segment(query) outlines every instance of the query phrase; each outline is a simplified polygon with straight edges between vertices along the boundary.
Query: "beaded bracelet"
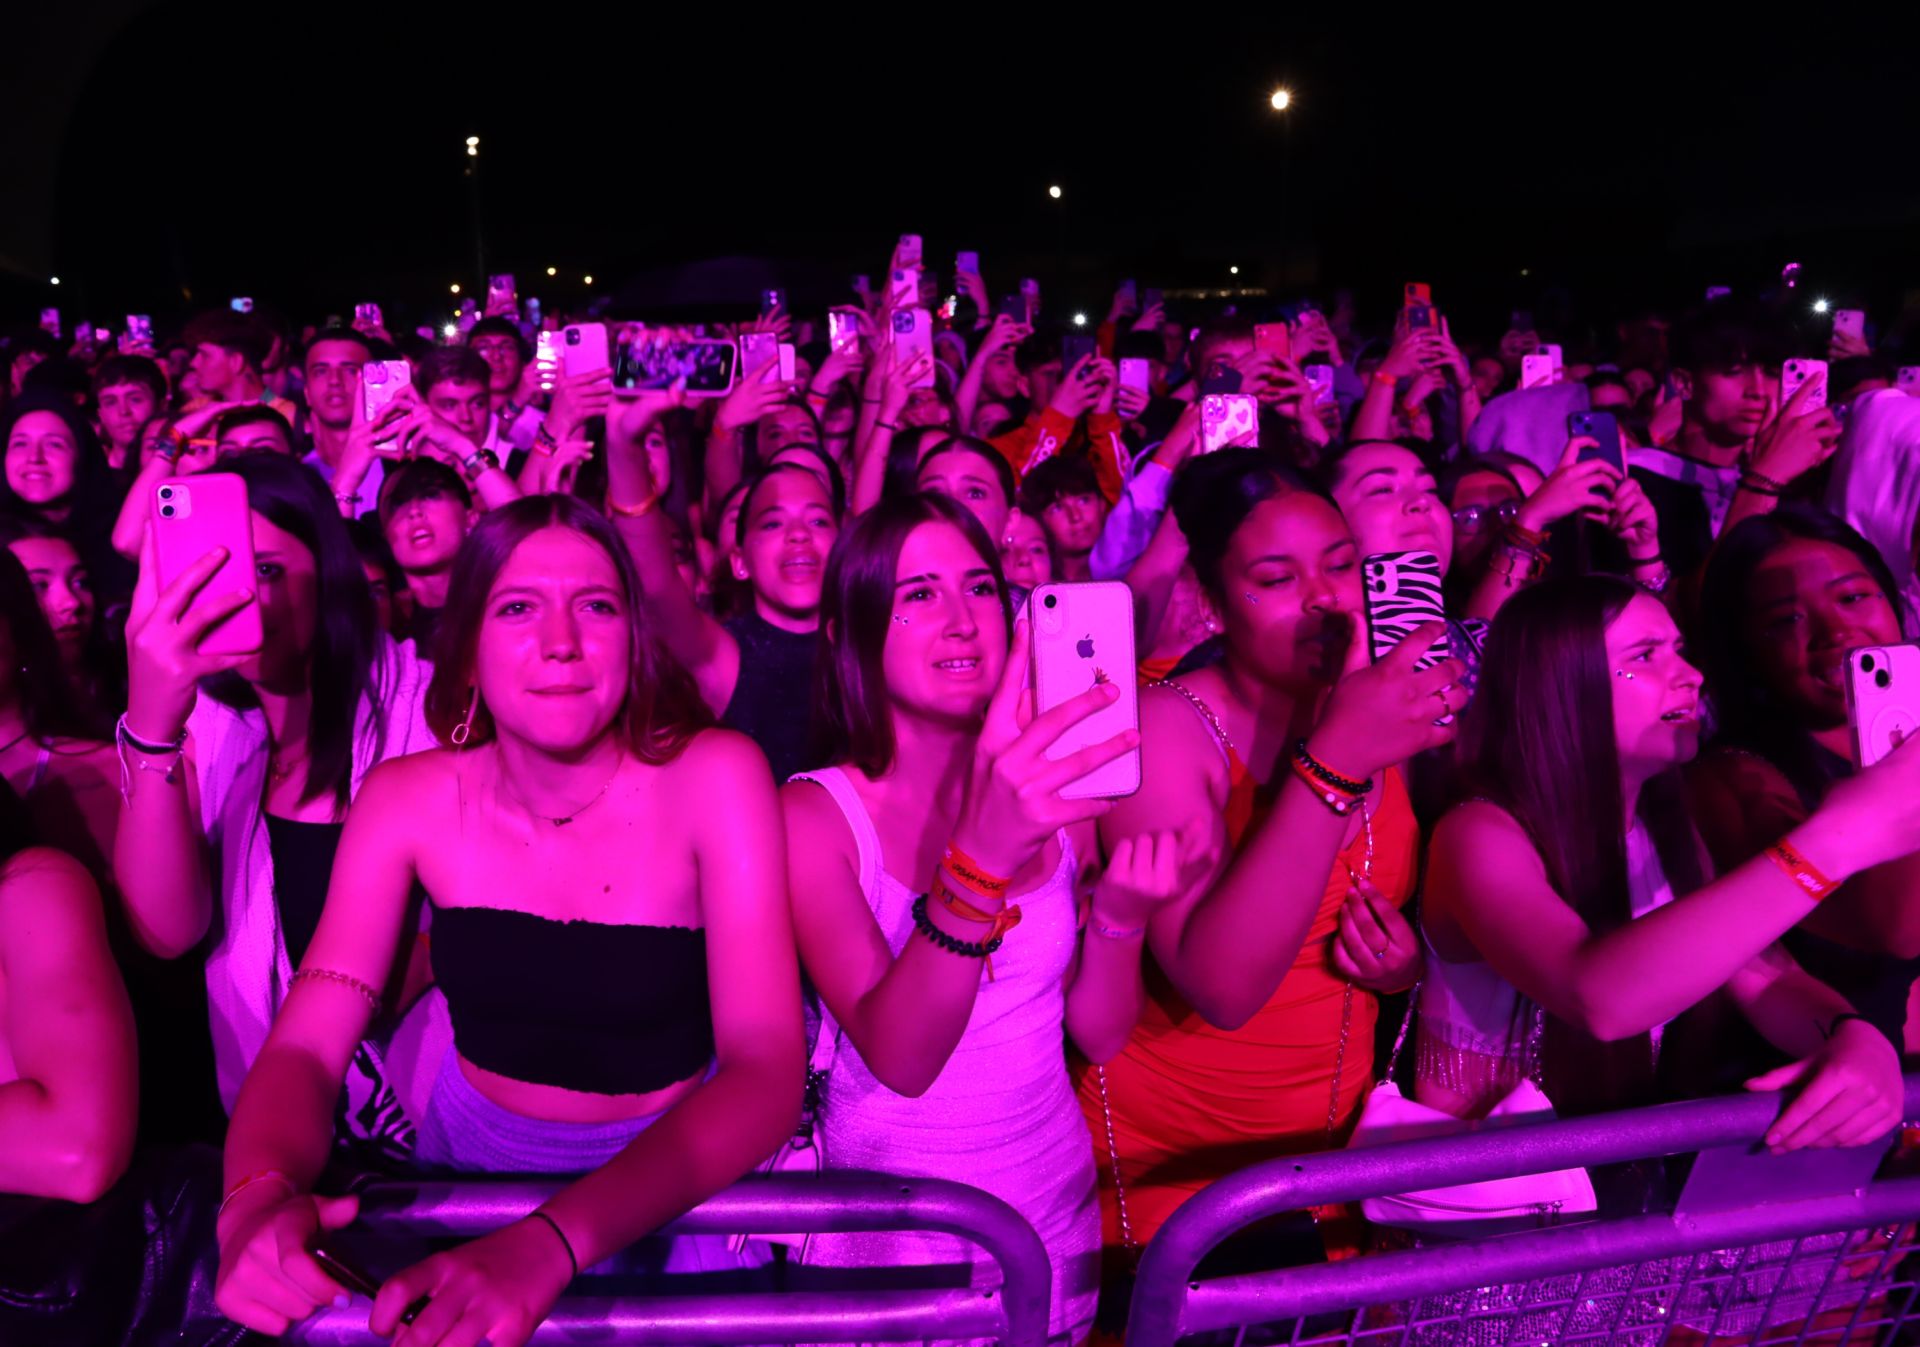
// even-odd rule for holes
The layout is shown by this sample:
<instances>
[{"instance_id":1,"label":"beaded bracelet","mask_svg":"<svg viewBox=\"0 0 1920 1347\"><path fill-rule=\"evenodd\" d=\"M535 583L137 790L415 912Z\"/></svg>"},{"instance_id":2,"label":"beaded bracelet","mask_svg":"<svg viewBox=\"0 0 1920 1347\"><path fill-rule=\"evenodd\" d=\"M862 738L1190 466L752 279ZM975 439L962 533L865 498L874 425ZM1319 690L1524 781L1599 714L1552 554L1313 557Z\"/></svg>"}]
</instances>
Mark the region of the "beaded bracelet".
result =
<instances>
[{"instance_id":1,"label":"beaded bracelet","mask_svg":"<svg viewBox=\"0 0 1920 1347\"><path fill-rule=\"evenodd\" d=\"M911 910L916 930L939 948L962 957L986 959L1001 947L1002 939L997 937L984 942L974 943L961 941L950 935L933 923L928 915L928 896L923 894L915 899Z\"/></svg>"},{"instance_id":2,"label":"beaded bracelet","mask_svg":"<svg viewBox=\"0 0 1920 1347\"><path fill-rule=\"evenodd\" d=\"M1314 778L1344 795L1356 797L1365 795L1374 789L1374 783L1371 779L1357 780L1345 777L1335 772L1313 756L1305 739L1301 738L1294 744L1294 760L1296 765L1306 771Z\"/></svg>"},{"instance_id":3,"label":"beaded bracelet","mask_svg":"<svg viewBox=\"0 0 1920 1347\"><path fill-rule=\"evenodd\" d=\"M1293 772L1315 793L1316 797L1337 815L1344 817L1360 806L1362 801L1360 796L1342 793L1316 778L1304 764L1296 759L1291 765Z\"/></svg>"},{"instance_id":4,"label":"beaded bracelet","mask_svg":"<svg viewBox=\"0 0 1920 1347\"><path fill-rule=\"evenodd\" d=\"M364 997L376 1013L381 1009L380 995L367 983L350 975L331 970L303 968L293 975L290 985L297 984L304 980L330 982L349 988Z\"/></svg>"}]
</instances>

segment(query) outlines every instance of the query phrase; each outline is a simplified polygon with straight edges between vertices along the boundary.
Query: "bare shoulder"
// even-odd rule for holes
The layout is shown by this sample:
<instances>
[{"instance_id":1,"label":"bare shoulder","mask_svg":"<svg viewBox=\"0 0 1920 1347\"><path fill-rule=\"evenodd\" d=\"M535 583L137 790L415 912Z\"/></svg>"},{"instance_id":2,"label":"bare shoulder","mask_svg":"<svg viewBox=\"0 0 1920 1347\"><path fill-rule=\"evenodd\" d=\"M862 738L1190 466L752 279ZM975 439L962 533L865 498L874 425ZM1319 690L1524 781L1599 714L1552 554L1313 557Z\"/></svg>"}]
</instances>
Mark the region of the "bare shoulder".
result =
<instances>
[{"instance_id":1,"label":"bare shoulder","mask_svg":"<svg viewBox=\"0 0 1920 1347\"><path fill-rule=\"evenodd\" d=\"M459 780L463 770L470 772L475 752L462 753L447 749L432 750L390 758L374 766L365 777L352 802L352 813L362 815L375 813L436 826L444 809L457 809Z\"/></svg>"},{"instance_id":2,"label":"bare shoulder","mask_svg":"<svg viewBox=\"0 0 1920 1347\"><path fill-rule=\"evenodd\" d=\"M850 827L839 805L824 786L812 780L794 780L781 787L779 796L792 858L838 855L851 867L855 865L857 845Z\"/></svg>"},{"instance_id":3,"label":"bare shoulder","mask_svg":"<svg viewBox=\"0 0 1920 1347\"><path fill-rule=\"evenodd\" d=\"M19 851L0 867L0 920L70 905L98 908L98 891L88 871L79 861L65 852L50 847L34 846Z\"/></svg>"},{"instance_id":4,"label":"bare shoulder","mask_svg":"<svg viewBox=\"0 0 1920 1347\"><path fill-rule=\"evenodd\" d=\"M772 785L771 771L764 753L750 737L733 730L711 727L699 732L691 739L671 766L677 774L684 774L690 782L722 789Z\"/></svg>"},{"instance_id":5,"label":"bare shoulder","mask_svg":"<svg viewBox=\"0 0 1920 1347\"><path fill-rule=\"evenodd\" d=\"M1488 847L1509 848L1517 846L1531 852L1534 846L1524 828L1507 810L1488 800L1470 800L1451 809L1435 827L1432 846L1437 851L1444 847Z\"/></svg>"}]
</instances>

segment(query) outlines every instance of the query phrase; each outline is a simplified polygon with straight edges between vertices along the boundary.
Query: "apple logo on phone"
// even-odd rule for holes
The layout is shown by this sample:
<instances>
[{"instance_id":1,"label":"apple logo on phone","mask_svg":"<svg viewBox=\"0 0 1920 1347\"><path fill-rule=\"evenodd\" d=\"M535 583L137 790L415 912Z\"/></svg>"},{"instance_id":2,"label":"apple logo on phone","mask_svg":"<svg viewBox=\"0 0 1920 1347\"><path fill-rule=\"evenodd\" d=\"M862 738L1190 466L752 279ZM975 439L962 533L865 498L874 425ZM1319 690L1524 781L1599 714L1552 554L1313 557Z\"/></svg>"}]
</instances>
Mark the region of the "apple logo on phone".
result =
<instances>
[{"instance_id":1,"label":"apple logo on phone","mask_svg":"<svg viewBox=\"0 0 1920 1347\"><path fill-rule=\"evenodd\" d=\"M1093 641L1090 634L1077 641L1076 650L1079 657L1085 659L1093 658L1095 652Z\"/></svg>"}]
</instances>

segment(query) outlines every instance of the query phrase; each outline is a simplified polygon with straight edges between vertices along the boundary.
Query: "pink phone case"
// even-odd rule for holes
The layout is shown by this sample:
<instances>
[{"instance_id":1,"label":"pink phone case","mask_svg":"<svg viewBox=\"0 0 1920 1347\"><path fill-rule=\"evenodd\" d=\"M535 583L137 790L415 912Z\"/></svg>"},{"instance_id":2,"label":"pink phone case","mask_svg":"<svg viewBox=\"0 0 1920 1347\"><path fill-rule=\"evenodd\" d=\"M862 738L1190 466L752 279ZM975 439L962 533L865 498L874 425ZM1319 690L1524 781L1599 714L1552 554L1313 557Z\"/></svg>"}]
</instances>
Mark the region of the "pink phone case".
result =
<instances>
[{"instance_id":1,"label":"pink phone case","mask_svg":"<svg viewBox=\"0 0 1920 1347\"><path fill-rule=\"evenodd\" d=\"M778 361L780 343L777 334L772 332L743 333L739 338L740 356L740 366L743 378L752 378L768 365L774 364Z\"/></svg>"},{"instance_id":2,"label":"pink phone case","mask_svg":"<svg viewBox=\"0 0 1920 1347\"><path fill-rule=\"evenodd\" d=\"M1857 339L1864 338L1865 313L1861 310L1839 310L1834 313L1833 331L1835 336L1847 335Z\"/></svg>"},{"instance_id":3,"label":"pink phone case","mask_svg":"<svg viewBox=\"0 0 1920 1347\"><path fill-rule=\"evenodd\" d=\"M1151 395L1151 371L1150 362L1143 358L1121 358L1118 364L1118 375L1121 386L1135 389L1141 393Z\"/></svg>"},{"instance_id":4,"label":"pink phone case","mask_svg":"<svg viewBox=\"0 0 1920 1347\"><path fill-rule=\"evenodd\" d=\"M607 331L604 325L597 323L569 325L563 329L561 347L563 371L568 377L611 369L610 364Z\"/></svg>"},{"instance_id":5,"label":"pink phone case","mask_svg":"<svg viewBox=\"0 0 1920 1347\"><path fill-rule=\"evenodd\" d=\"M227 549L228 557L195 597L194 609L241 589L254 593L257 599L213 627L199 647L206 654L236 654L257 651L264 643L251 526L251 512L244 480L235 474L213 472L163 480L155 485L151 516L155 543L158 588L162 590L216 547Z\"/></svg>"},{"instance_id":6,"label":"pink phone case","mask_svg":"<svg viewBox=\"0 0 1920 1347\"><path fill-rule=\"evenodd\" d=\"M930 312L922 308L896 309L892 316L892 339L895 350L894 358L897 366L903 368L912 363L922 353L932 357L932 325ZM930 361L927 371L916 379L914 387L932 387L936 381L936 373Z\"/></svg>"},{"instance_id":7,"label":"pink phone case","mask_svg":"<svg viewBox=\"0 0 1920 1347\"><path fill-rule=\"evenodd\" d=\"M1803 413L1811 413L1827 406L1827 361L1795 358L1787 360L1782 368L1780 397L1782 405L1805 384L1817 381L1818 386L1808 393L1803 405Z\"/></svg>"},{"instance_id":8,"label":"pink phone case","mask_svg":"<svg viewBox=\"0 0 1920 1347\"><path fill-rule=\"evenodd\" d=\"M1113 703L1067 729L1045 752L1054 761L1086 746L1100 744L1139 724L1132 592L1121 582L1050 583L1037 587L1029 598L1034 706L1036 716L1084 692L1099 682L1113 683L1122 693ZM1135 793L1141 785L1141 755L1138 747L1067 785L1060 793L1064 798L1111 798Z\"/></svg>"},{"instance_id":9,"label":"pink phone case","mask_svg":"<svg viewBox=\"0 0 1920 1347\"><path fill-rule=\"evenodd\" d=\"M1199 453L1211 453L1225 447L1258 447L1258 402L1251 394L1207 394L1202 397Z\"/></svg>"},{"instance_id":10,"label":"pink phone case","mask_svg":"<svg viewBox=\"0 0 1920 1347\"><path fill-rule=\"evenodd\" d=\"M1554 366L1550 355L1530 354L1522 356L1521 389L1528 389L1547 386L1554 381Z\"/></svg>"}]
</instances>

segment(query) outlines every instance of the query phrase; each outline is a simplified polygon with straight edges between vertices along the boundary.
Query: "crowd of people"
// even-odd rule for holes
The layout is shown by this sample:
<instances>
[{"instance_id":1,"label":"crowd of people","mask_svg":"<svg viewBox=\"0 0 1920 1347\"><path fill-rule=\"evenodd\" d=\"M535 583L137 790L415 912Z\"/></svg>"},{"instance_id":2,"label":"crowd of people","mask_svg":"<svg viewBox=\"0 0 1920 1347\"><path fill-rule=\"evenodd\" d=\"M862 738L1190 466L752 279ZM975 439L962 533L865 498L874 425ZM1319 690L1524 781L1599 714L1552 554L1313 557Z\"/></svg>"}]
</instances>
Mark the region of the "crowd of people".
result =
<instances>
[{"instance_id":1,"label":"crowd of people","mask_svg":"<svg viewBox=\"0 0 1920 1347\"><path fill-rule=\"evenodd\" d=\"M975 263L944 296L911 238L889 259L894 284L827 311L667 329L640 315L525 317L506 285L454 335L388 332L376 304L329 326L222 308L105 343L23 328L0 342L0 639L0 1195L96 1205L139 1179L150 1147L221 1147L200 1251L230 1321L276 1335L347 1294L334 1241L357 1221L349 1174L577 1175L528 1217L387 1272L370 1323L407 1347L518 1347L580 1273L704 1272L718 1286L935 1268L964 1286L997 1276L962 1239L919 1233L820 1234L799 1248L657 1230L807 1135L825 1167L965 1181L1012 1204L1052 1259L1051 1333L1063 1345L1117 1332L1138 1252L1188 1196L1254 1161L1345 1145L1403 1004L1414 1002L1413 1095L1465 1123L1531 1079L1565 1116L1741 1087L1789 1091L1767 1141L1777 1150L1863 1144L1899 1123L1910 989L1920 974L1920 750L1899 746L1863 767L1849 717L1848 652L1898 647L1920 621L1920 402L1895 374L1900 326L1831 329L1785 295L1733 296L1618 321L1459 335L1419 286L1366 322L1349 297L1170 302L1123 282L1103 323L1061 323L1032 289L995 305ZM1036 705L1027 595L1077 581L1124 581L1132 598L1139 723L1100 740L1074 731L1122 695L1110 678L1055 706ZM252 576L224 548L162 566L163 491L208 472L237 479L250 511ZM1408 552L1438 560L1445 614L1386 651L1368 638L1363 561ZM1216 1256L1249 1268L1367 1248L1356 1213L1321 1210ZM740 341L729 390L613 377L644 346L699 337ZM1138 791L1092 798L1073 783L1135 753ZM1204 411L1225 395L1252 399L1253 421L1223 445ZM1622 453L1575 432L1609 412ZM1822 377L1782 388L1793 358L1826 361ZM614 359L568 357L596 329ZM405 361L397 397L366 394Z\"/></svg>"}]
</instances>

